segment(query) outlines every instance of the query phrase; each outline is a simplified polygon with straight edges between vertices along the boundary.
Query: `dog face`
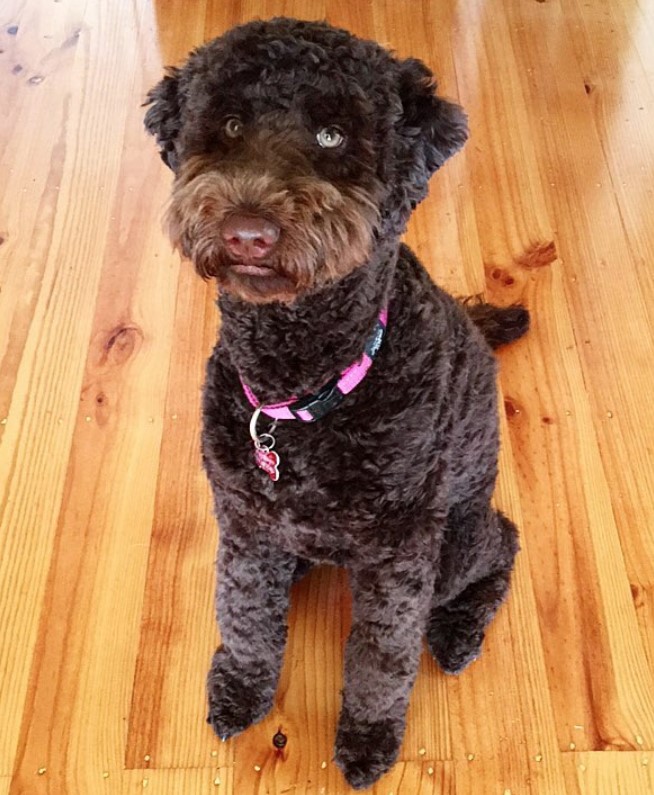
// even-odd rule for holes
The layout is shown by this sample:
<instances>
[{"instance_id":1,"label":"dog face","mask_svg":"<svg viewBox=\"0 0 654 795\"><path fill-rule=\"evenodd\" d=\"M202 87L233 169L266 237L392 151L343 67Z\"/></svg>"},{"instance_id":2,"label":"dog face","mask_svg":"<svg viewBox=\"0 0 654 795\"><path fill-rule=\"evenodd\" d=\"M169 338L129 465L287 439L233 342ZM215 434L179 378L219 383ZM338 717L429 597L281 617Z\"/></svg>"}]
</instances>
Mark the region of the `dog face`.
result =
<instances>
[{"instance_id":1,"label":"dog face","mask_svg":"<svg viewBox=\"0 0 654 795\"><path fill-rule=\"evenodd\" d=\"M172 241L205 278L215 277L220 288L250 302L293 301L298 295L341 278L368 260L379 237L400 236L412 209L426 195L429 176L467 140L466 116L458 106L437 97L431 72L417 60L399 61L378 45L323 24L277 19L243 25L197 49L181 68L173 68L149 94L145 128L156 137L163 160L176 173L168 219Z\"/></svg>"}]
</instances>

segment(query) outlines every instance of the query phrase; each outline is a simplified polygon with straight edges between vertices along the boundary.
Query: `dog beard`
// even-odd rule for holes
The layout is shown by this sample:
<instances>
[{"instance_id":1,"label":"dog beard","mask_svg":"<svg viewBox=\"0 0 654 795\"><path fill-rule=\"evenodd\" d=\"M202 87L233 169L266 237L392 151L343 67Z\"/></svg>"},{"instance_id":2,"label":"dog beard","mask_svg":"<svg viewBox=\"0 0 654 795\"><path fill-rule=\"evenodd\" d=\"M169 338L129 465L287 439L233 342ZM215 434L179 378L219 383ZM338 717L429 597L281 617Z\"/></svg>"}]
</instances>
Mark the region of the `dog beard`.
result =
<instances>
[{"instance_id":1,"label":"dog beard","mask_svg":"<svg viewBox=\"0 0 654 795\"><path fill-rule=\"evenodd\" d=\"M167 216L170 236L174 246L193 262L198 273L205 279L215 278L220 288L250 302L291 301L301 293L339 279L368 260L379 219L377 205L368 192L355 186L340 188L315 176L294 176L283 179L268 173L254 173L246 167L235 170L218 170L215 163L201 157L193 157L184 164L177 175ZM221 232L223 224L229 216L236 213L264 217L280 227L280 237L272 255L264 262L271 275L259 276L234 271L235 260L226 249Z\"/></svg>"}]
</instances>

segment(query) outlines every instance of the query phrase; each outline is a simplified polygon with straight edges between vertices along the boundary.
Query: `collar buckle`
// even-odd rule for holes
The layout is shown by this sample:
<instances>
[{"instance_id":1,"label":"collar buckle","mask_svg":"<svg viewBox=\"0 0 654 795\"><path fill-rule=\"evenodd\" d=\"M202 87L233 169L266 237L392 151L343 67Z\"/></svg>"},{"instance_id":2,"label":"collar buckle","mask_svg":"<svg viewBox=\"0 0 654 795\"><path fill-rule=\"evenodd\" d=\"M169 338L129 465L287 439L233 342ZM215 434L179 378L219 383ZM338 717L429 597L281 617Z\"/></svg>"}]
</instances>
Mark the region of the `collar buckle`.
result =
<instances>
[{"instance_id":1,"label":"collar buckle","mask_svg":"<svg viewBox=\"0 0 654 795\"><path fill-rule=\"evenodd\" d=\"M339 378L332 378L319 392L296 401L288 407L296 418L306 421L314 421L319 420L340 404L344 400L344 395L338 387Z\"/></svg>"}]
</instances>

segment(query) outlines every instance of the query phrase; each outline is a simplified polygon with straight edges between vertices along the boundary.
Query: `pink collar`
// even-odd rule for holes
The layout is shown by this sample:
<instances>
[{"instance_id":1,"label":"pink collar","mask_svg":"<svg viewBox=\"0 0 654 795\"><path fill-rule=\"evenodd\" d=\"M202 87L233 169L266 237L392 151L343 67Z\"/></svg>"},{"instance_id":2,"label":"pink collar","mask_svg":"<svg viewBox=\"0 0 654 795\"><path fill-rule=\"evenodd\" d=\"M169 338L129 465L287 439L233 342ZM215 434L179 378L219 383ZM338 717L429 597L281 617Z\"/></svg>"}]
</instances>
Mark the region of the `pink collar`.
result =
<instances>
[{"instance_id":1,"label":"pink collar","mask_svg":"<svg viewBox=\"0 0 654 795\"><path fill-rule=\"evenodd\" d=\"M341 403L345 396L355 389L364 379L375 357L381 346L387 325L388 310L385 306L380 312L373 332L367 341L361 358L342 371L340 375L332 379L316 393L302 398L291 397L287 400L272 404L261 405L251 389L241 378L241 382L246 396L251 405L257 410L256 414L262 413L276 420L289 420L296 419L306 422L312 422L323 417Z\"/></svg>"},{"instance_id":2,"label":"pink collar","mask_svg":"<svg viewBox=\"0 0 654 795\"><path fill-rule=\"evenodd\" d=\"M316 393L299 399L295 397L278 403L261 405L251 389L241 378L241 382L247 399L254 408L250 423L250 433L254 446L254 459L256 466L263 470L275 483L280 477L280 456L273 448L276 442L273 433L278 420L291 420L296 419L306 422L312 422L323 417L341 403L346 395L362 382L381 346L386 328L388 316L387 306L379 314L375 329L367 341L361 358L342 371L340 375L335 377ZM257 428L257 420L262 413L276 420L267 432L259 435Z\"/></svg>"}]
</instances>

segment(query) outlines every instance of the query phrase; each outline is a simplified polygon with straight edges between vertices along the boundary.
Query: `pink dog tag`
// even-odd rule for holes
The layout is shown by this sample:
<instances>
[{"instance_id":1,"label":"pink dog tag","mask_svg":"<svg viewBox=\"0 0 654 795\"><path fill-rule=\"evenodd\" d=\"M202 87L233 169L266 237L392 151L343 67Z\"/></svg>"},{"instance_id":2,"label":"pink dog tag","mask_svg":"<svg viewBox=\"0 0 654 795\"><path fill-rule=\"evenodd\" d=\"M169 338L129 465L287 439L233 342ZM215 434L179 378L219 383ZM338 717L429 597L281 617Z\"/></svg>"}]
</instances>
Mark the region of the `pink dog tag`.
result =
<instances>
[{"instance_id":1,"label":"pink dog tag","mask_svg":"<svg viewBox=\"0 0 654 795\"><path fill-rule=\"evenodd\" d=\"M254 459L257 466L267 474L273 482L279 481L279 467L280 459L278 454L272 450L276 442L272 432L276 426L276 421L271 427L270 432L259 435L257 431L257 421L261 411L261 407L258 407L253 414L250 423L250 433L254 446Z\"/></svg>"},{"instance_id":2,"label":"pink dog tag","mask_svg":"<svg viewBox=\"0 0 654 795\"><path fill-rule=\"evenodd\" d=\"M255 447L254 454L255 462L258 467L268 474L271 480L275 482L279 480L279 456L274 450L269 450L264 447L259 448Z\"/></svg>"}]
</instances>

